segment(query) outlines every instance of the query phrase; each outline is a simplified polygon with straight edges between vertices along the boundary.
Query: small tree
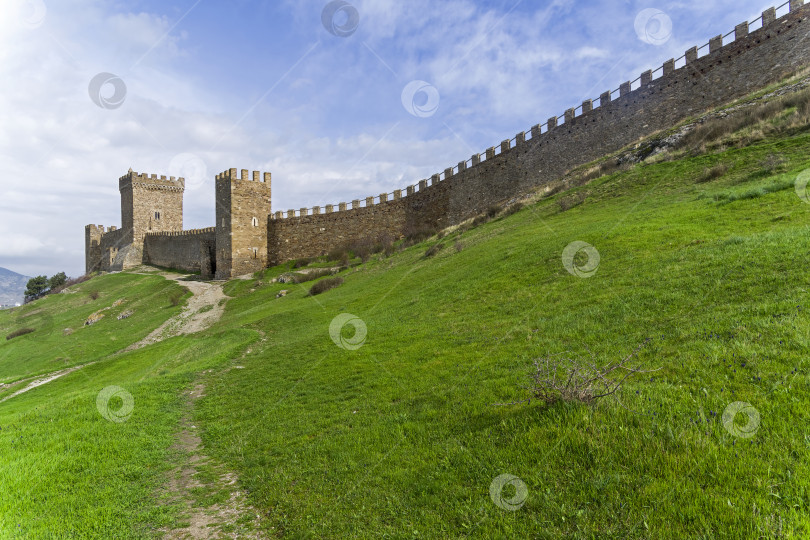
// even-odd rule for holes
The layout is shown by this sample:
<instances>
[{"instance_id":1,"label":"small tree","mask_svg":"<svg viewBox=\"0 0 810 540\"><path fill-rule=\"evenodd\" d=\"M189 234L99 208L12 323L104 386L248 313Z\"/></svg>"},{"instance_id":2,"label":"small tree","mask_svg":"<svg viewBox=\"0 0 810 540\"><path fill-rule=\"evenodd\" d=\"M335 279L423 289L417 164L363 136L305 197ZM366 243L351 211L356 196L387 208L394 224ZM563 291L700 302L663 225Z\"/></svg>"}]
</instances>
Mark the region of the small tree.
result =
<instances>
[{"instance_id":1,"label":"small tree","mask_svg":"<svg viewBox=\"0 0 810 540\"><path fill-rule=\"evenodd\" d=\"M44 295L49 289L49 279L45 276L38 276L28 281L25 293L25 302L27 303L37 299Z\"/></svg>"},{"instance_id":2,"label":"small tree","mask_svg":"<svg viewBox=\"0 0 810 540\"><path fill-rule=\"evenodd\" d=\"M67 275L63 272L59 272L50 278L49 283L49 289L56 289L64 285L67 281Z\"/></svg>"}]
</instances>

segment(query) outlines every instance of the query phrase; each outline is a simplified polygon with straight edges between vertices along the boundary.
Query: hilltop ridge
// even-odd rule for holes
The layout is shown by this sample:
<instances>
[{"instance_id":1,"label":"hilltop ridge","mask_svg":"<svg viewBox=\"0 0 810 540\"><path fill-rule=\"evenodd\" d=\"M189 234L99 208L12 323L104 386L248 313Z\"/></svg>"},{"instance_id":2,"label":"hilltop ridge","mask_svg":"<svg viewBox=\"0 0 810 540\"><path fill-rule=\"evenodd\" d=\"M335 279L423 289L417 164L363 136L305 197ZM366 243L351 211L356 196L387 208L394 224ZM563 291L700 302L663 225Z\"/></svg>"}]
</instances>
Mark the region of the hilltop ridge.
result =
<instances>
[{"instance_id":1,"label":"hilltop ridge","mask_svg":"<svg viewBox=\"0 0 810 540\"><path fill-rule=\"evenodd\" d=\"M5 268L0 267L0 305L13 305L23 302L26 285L30 278Z\"/></svg>"}]
</instances>

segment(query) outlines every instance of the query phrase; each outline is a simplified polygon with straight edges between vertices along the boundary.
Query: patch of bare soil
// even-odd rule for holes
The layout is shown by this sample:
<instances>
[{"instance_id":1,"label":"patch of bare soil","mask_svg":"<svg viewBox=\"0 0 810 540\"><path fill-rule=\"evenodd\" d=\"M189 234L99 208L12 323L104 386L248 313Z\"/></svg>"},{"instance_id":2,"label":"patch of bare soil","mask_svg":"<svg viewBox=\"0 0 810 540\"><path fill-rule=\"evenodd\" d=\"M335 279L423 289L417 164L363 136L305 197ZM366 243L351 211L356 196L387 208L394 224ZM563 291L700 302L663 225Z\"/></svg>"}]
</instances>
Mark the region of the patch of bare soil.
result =
<instances>
[{"instance_id":1,"label":"patch of bare soil","mask_svg":"<svg viewBox=\"0 0 810 540\"><path fill-rule=\"evenodd\" d=\"M219 320L224 312L225 301L228 297L223 292L221 283L183 280L187 276L172 274L162 274L164 278L176 281L191 291L193 295L189 300L182 313L170 319L143 339L127 348L127 351L133 350L162 341L171 337L199 332L208 328Z\"/></svg>"},{"instance_id":2,"label":"patch of bare soil","mask_svg":"<svg viewBox=\"0 0 810 540\"><path fill-rule=\"evenodd\" d=\"M46 384L85 367L91 365L96 362L93 362L73 367L48 374L34 379L23 388L8 396L0 400L0 403L27 392L33 389ZM0 385L0 389L2 389L20 384L25 381L18 381L9 385Z\"/></svg>"},{"instance_id":3,"label":"patch of bare soil","mask_svg":"<svg viewBox=\"0 0 810 540\"><path fill-rule=\"evenodd\" d=\"M256 510L247 504L245 494L239 490L236 475L204 454L202 444L196 428L191 420L194 403L204 395L205 387L201 382L188 394L187 404L188 409L181 421L181 427L175 448L183 454L184 464L173 472L167 487L171 499L175 502L180 502L185 508L183 519L188 524L181 528L165 531L164 538L173 540L202 539L263 539L267 537L257 531L260 518ZM193 492L221 492L223 489L228 493L228 499L224 502L216 503L206 507L199 507L194 504ZM208 474L203 477L200 473L203 467Z\"/></svg>"}]
</instances>

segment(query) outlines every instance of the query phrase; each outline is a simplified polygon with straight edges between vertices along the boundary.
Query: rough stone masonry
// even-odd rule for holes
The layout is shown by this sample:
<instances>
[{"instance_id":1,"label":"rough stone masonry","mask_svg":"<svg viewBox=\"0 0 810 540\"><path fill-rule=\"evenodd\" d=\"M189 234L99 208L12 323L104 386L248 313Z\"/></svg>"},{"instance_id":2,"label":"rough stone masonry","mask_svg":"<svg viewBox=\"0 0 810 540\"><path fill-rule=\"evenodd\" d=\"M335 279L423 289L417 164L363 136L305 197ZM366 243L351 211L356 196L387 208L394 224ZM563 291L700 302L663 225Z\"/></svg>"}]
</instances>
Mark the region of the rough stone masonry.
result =
<instances>
[{"instance_id":1,"label":"rough stone masonry","mask_svg":"<svg viewBox=\"0 0 810 540\"><path fill-rule=\"evenodd\" d=\"M86 272L120 270L146 263L193 272L220 279L246 274L292 259L322 255L355 239L385 235L398 237L410 228L427 226L433 228L449 226L484 212L487 208L557 179L576 166L590 162L680 121L775 83L810 64L810 7L801 0L790 0L786 13L778 17L775 8L767 9L757 21L738 24L725 45L723 35L714 36L706 46L690 48L680 59L668 59L659 69L646 71L635 81L623 83L618 90L604 92L598 100L588 100L560 118L555 117L493 147L406 189L327 206L271 213L271 174L230 169L216 176L216 221L213 228L183 231L183 205L184 179L130 172L119 179L123 228L86 225Z\"/></svg>"}]
</instances>

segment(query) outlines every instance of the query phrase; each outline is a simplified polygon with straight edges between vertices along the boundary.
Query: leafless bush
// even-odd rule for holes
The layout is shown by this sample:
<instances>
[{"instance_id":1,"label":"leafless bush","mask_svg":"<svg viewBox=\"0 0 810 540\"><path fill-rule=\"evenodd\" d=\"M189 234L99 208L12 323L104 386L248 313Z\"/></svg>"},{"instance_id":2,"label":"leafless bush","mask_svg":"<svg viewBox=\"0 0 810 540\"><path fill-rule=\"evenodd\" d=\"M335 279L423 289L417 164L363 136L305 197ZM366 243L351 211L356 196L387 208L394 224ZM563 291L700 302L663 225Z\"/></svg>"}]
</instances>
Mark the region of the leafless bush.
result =
<instances>
[{"instance_id":1,"label":"leafless bush","mask_svg":"<svg viewBox=\"0 0 810 540\"><path fill-rule=\"evenodd\" d=\"M758 163L762 170L769 175L771 175L782 170L784 166L789 162L784 156L774 154L770 154Z\"/></svg>"},{"instance_id":2,"label":"leafless bush","mask_svg":"<svg viewBox=\"0 0 810 540\"><path fill-rule=\"evenodd\" d=\"M429 258L434 256L440 252L444 247L444 243L437 243L429 248L425 253L425 258Z\"/></svg>"},{"instance_id":3,"label":"leafless bush","mask_svg":"<svg viewBox=\"0 0 810 540\"><path fill-rule=\"evenodd\" d=\"M491 219L497 216L502 210L503 209L501 205L492 205L490 206L489 206L486 213L487 217Z\"/></svg>"},{"instance_id":4,"label":"leafless bush","mask_svg":"<svg viewBox=\"0 0 810 540\"><path fill-rule=\"evenodd\" d=\"M564 212L572 208L580 205L584 203L587 197L587 192L581 191L576 193L569 196L560 198L558 202L561 212Z\"/></svg>"},{"instance_id":5,"label":"leafless bush","mask_svg":"<svg viewBox=\"0 0 810 540\"><path fill-rule=\"evenodd\" d=\"M7 335L5 339L10 340L17 337L31 333L32 333L36 330L32 328L21 328Z\"/></svg>"},{"instance_id":6,"label":"leafless bush","mask_svg":"<svg viewBox=\"0 0 810 540\"><path fill-rule=\"evenodd\" d=\"M524 206L524 204L520 202L518 202L511 205L503 212L503 216L506 217L510 216L520 211Z\"/></svg>"},{"instance_id":7,"label":"leafless bush","mask_svg":"<svg viewBox=\"0 0 810 540\"><path fill-rule=\"evenodd\" d=\"M529 375L530 385L526 388L530 394L528 399L508 404L530 403L533 399L549 404L561 401L591 403L602 398L616 394L630 376L640 373L648 373L655 370L643 370L636 362L637 354L650 340L646 340L624 359L610 362L602 366L598 365L593 355L589 360L562 356L537 358L533 363L534 369Z\"/></svg>"},{"instance_id":8,"label":"leafless bush","mask_svg":"<svg viewBox=\"0 0 810 540\"><path fill-rule=\"evenodd\" d=\"M292 268L296 269L299 268L307 266L312 263L312 259L310 258L302 258L294 261Z\"/></svg>"},{"instance_id":9,"label":"leafless bush","mask_svg":"<svg viewBox=\"0 0 810 540\"><path fill-rule=\"evenodd\" d=\"M100 297L100 293L98 290L94 290L89 292L89 296L92 300L96 300Z\"/></svg>"},{"instance_id":10,"label":"leafless bush","mask_svg":"<svg viewBox=\"0 0 810 540\"><path fill-rule=\"evenodd\" d=\"M729 171L730 167L728 163L722 163L710 168L705 168L702 174L696 179L696 183L705 183L710 181L721 177Z\"/></svg>"},{"instance_id":11,"label":"leafless bush","mask_svg":"<svg viewBox=\"0 0 810 540\"><path fill-rule=\"evenodd\" d=\"M292 282L298 284L303 283L317 279L323 277L332 275L334 273L331 269L325 268L324 269L312 270L314 271L296 273L292 274Z\"/></svg>"},{"instance_id":12,"label":"leafless bush","mask_svg":"<svg viewBox=\"0 0 810 540\"><path fill-rule=\"evenodd\" d=\"M343 283L343 278L339 277L333 277L324 279L316 283L310 288L309 295L312 296L317 295L339 286Z\"/></svg>"},{"instance_id":13,"label":"leafless bush","mask_svg":"<svg viewBox=\"0 0 810 540\"><path fill-rule=\"evenodd\" d=\"M417 244L426 240L432 236L437 232L435 227L429 224L423 224L410 224L406 225L403 235L405 239L404 245L410 246Z\"/></svg>"},{"instance_id":14,"label":"leafless bush","mask_svg":"<svg viewBox=\"0 0 810 540\"><path fill-rule=\"evenodd\" d=\"M330 250L326 257L328 261L332 261L339 262L343 265L348 265L349 257L350 259L348 250L344 247L340 247Z\"/></svg>"},{"instance_id":15,"label":"leafless bush","mask_svg":"<svg viewBox=\"0 0 810 540\"><path fill-rule=\"evenodd\" d=\"M183 295L184 294L178 291L174 291L176 292L172 292L169 296L169 301L171 305L171 306L175 307L179 305L182 299Z\"/></svg>"},{"instance_id":16,"label":"leafless bush","mask_svg":"<svg viewBox=\"0 0 810 540\"><path fill-rule=\"evenodd\" d=\"M462 242L457 240L454 245L456 252L460 252L464 249L464 245Z\"/></svg>"}]
</instances>

